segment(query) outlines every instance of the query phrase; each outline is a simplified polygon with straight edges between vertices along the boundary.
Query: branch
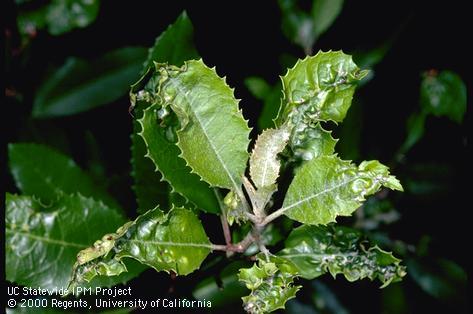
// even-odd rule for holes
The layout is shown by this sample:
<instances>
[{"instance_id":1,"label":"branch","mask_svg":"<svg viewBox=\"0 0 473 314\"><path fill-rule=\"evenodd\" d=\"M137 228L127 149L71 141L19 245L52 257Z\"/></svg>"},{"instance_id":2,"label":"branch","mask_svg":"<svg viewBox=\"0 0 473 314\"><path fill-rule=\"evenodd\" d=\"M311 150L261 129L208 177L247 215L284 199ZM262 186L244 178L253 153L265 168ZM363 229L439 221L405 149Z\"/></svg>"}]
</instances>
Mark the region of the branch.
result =
<instances>
[{"instance_id":1,"label":"branch","mask_svg":"<svg viewBox=\"0 0 473 314\"><path fill-rule=\"evenodd\" d=\"M254 236L253 236L252 232L249 232L242 241L238 242L239 243L233 244L223 245L211 244L211 249L214 251L221 251L237 253L244 253L247 249L255 240Z\"/></svg>"}]
</instances>

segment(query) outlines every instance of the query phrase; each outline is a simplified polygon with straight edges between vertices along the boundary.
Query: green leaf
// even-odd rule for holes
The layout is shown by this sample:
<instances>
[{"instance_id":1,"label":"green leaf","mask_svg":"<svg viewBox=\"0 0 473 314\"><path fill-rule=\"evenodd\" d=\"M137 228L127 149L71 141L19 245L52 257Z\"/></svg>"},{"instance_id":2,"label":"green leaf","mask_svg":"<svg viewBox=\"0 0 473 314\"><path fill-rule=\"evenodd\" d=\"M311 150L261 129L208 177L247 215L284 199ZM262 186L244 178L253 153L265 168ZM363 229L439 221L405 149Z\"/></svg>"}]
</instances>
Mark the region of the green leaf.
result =
<instances>
[{"instance_id":1,"label":"green leaf","mask_svg":"<svg viewBox=\"0 0 473 314\"><path fill-rule=\"evenodd\" d=\"M32 197L11 195L6 193L6 204L5 228L6 236L6 272L7 280L26 286L49 288L58 288L65 287L69 278L70 270L74 263L78 252L92 243L98 237L105 232L111 232L124 222L124 218L115 210L108 207L104 204L77 194L68 196L64 195L51 205L47 207ZM131 271L129 274L111 280L101 281L100 285L111 285L126 281L139 274Z\"/></svg>"},{"instance_id":2,"label":"green leaf","mask_svg":"<svg viewBox=\"0 0 473 314\"><path fill-rule=\"evenodd\" d=\"M67 32L75 28L84 28L93 22L98 14L100 4L99 0L80 1L74 0L52 0L51 4L49 5L46 17L46 25L47 23L49 33L53 35L59 35Z\"/></svg>"},{"instance_id":3,"label":"green leaf","mask_svg":"<svg viewBox=\"0 0 473 314\"><path fill-rule=\"evenodd\" d=\"M137 120L133 120L133 132L131 136L132 145L131 146L131 160L132 170L131 174L134 180L132 188L133 187L138 205L137 213L144 213L148 210L153 208L158 205L162 208L169 208L169 199L170 186L164 181L162 181L162 177L160 173L155 171L156 167L151 159L145 157L147 151L145 143L138 133L141 132L141 127ZM142 114L136 110L134 111L135 117L139 118Z\"/></svg>"},{"instance_id":4,"label":"green leaf","mask_svg":"<svg viewBox=\"0 0 473 314\"><path fill-rule=\"evenodd\" d=\"M269 85L264 79L259 77L253 76L254 77L249 77L244 80L244 84L255 97L260 100L264 100L267 95L271 92L272 86Z\"/></svg>"},{"instance_id":5,"label":"green leaf","mask_svg":"<svg viewBox=\"0 0 473 314\"><path fill-rule=\"evenodd\" d=\"M445 116L458 123L462 122L466 111L467 99L467 94L466 87L460 76L453 72L449 71L443 71L439 73L431 71L424 74L423 80L421 84L420 100L423 110L436 116Z\"/></svg>"},{"instance_id":6,"label":"green leaf","mask_svg":"<svg viewBox=\"0 0 473 314\"><path fill-rule=\"evenodd\" d=\"M334 277L338 274L342 274L350 281L368 278L372 280L377 279L383 283L382 287L386 287L389 283L400 281L405 274L405 267L400 265L400 260L394 257L391 253L383 251L378 246L368 247L366 242L362 240L360 232L350 228L335 226L305 226L295 229L286 240L285 247L277 256L289 260L294 264L301 277L311 279L318 277L328 272Z\"/></svg>"},{"instance_id":7,"label":"green leaf","mask_svg":"<svg viewBox=\"0 0 473 314\"><path fill-rule=\"evenodd\" d=\"M280 163L278 156L284 149L289 139L290 132L285 128L279 129L267 129L258 137L250 157L250 175L257 188L261 188L270 186L276 183L277 178L279 177Z\"/></svg>"},{"instance_id":8,"label":"green leaf","mask_svg":"<svg viewBox=\"0 0 473 314\"><path fill-rule=\"evenodd\" d=\"M287 38L302 47L307 54L310 54L313 46L319 37L321 35L328 30L340 13L343 6L343 0L313 0L312 5L311 12L309 13L301 9L301 1L295 0L280 0L279 3L282 13L282 29Z\"/></svg>"},{"instance_id":9,"label":"green leaf","mask_svg":"<svg viewBox=\"0 0 473 314\"><path fill-rule=\"evenodd\" d=\"M134 183L133 188L137 197L138 205L138 212L143 213L159 205L162 208L169 208L169 202L168 197L170 189L169 185L165 182L161 181L162 177L159 172L155 171L155 167L150 159L145 157L147 153L146 146L143 140L139 135L141 128L140 124L135 120L133 124L132 145L131 151L132 153L132 175L134 179ZM143 72L153 65L153 62L167 62L178 65L182 65L186 60L198 57L198 54L193 44L193 26L185 11L184 11L173 24L172 24L157 38L153 47L148 50L148 57L143 68ZM215 201L209 204L197 201L197 203L203 205L204 210L216 211L217 209ZM136 119L142 119L144 106L136 106L133 111ZM206 196L210 199L214 198L205 188L201 194ZM178 150L173 149L175 153L178 154ZM200 182L195 185L202 186ZM191 185L191 189L196 187ZM196 190L198 193L201 189Z\"/></svg>"},{"instance_id":10,"label":"green leaf","mask_svg":"<svg viewBox=\"0 0 473 314\"><path fill-rule=\"evenodd\" d=\"M316 40L320 35L326 32L335 21L341 11L343 7L344 0L314 0L311 11L314 24L313 27L313 31Z\"/></svg>"},{"instance_id":11,"label":"green leaf","mask_svg":"<svg viewBox=\"0 0 473 314\"><path fill-rule=\"evenodd\" d=\"M319 123L314 124L310 123L305 125L302 121L298 126L294 128L292 132L290 144L294 158L298 160L308 161L318 157L332 155L338 140L335 140L332 136L330 131L326 131Z\"/></svg>"},{"instance_id":12,"label":"green leaf","mask_svg":"<svg viewBox=\"0 0 473 314\"><path fill-rule=\"evenodd\" d=\"M88 61L72 57L66 60L65 64L52 74L38 89L33 106L33 117L38 118L47 118L77 114L114 101L126 94L130 86L138 77L143 61L146 57L146 49L139 47L130 47L114 50L92 61Z\"/></svg>"},{"instance_id":13,"label":"green leaf","mask_svg":"<svg viewBox=\"0 0 473 314\"><path fill-rule=\"evenodd\" d=\"M247 293L247 290L243 284L243 283L238 280L238 273L239 269L248 265L248 262L236 261L227 266L217 275L208 277L204 279L196 285L192 292L193 297L202 301L210 301L214 310L220 308L236 303L239 305L243 296Z\"/></svg>"},{"instance_id":14,"label":"green leaf","mask_svg":"<svg viewBox=\"0 0 473 314\"><path fill-rule=\"evenodd\" d=\"M321 156L306 163L299 168L286 194L282 208L278 211L293 219L306 224L327 224L334 221L337 216L348 216L360 206L367 196L375 193L383 186L396 190L402 191L402 187L397 179L389 174L388 168L377 161L364 161L357 167L348 161L344 161L335 156Z\"/></svg>"},{"instance_id":15,"label":"green leaf","mask_svg":"<svg viewBox=\"0 0 473 314\"><path fill-rule=\"evenodd\" d=\"M47 203L55 200L60 194L64 193L68 194L77 192L87 197L92 197L96 199L101 200L109 206L116 208L121 208L118 204L109 194L94 183L93 180L68 157L45 146L36 144L15 143L8 146L9 162L10 170L17 186L23 193L32 195Z\"/></svg>"},{"instance_id":16,"label":"green leaf","mask_svg":"<svg viewBox=\"0 0 473 314\"><path fill-rule=\"evenodd\" d=\"M179 120L179 128L177 134L179 140L177 144L182 152L180 156L185 159L192 170L212 186L240 190L241 180L245 170L248 157L247 149L249 142L248 137L250 131L238 108L238 101L233 97L233 92L217 74L214 69L210 69L201 61L192 60L185 63L183 67L179 68L162 64L156 64L156 77L154 77L156 93L151 96L165 110L170 108Z\"/></svg>"},{"instance_id":17,"label":"green leaf","mask_svg":"<svg viewBox=\"0 0 473 314\"><path fill-rule=\"evenodd\" d=\"M343 160L352 160L354 161L361 159L361 152L360 154L363 126L363 103L355 98L342 124L338 125L337 132L339 139L337 142L337 152Z\"/></svg>"},{"instance_id":18,"label":"green leaf","mask_svg":"<svg viewBox=\"0 0 473 314\"><path fill-rule=\"evenodd\" d=\"M411 114L407 121L407 126L406 124L407 132L407 136L398 153L403 155L407 153L423 136L425 131L425 127L426 113L422 111L419 113L415 113Z\"/></svg>"},{"instance_id":19,"label":"green leaf","mask_svg":"<svg viewBox=\"0 0 473 314\"><path fill-rule=\"evenodd\" d=\"M173 271L179 275L186 275L197 269L210 252L212 247L198 218L192 211L182 208L173 208L168 214L156 208L140 216L135 220L125 224L114 233L105 235L92 246L83 250L78 254L69 286L72 287L84 281L90 281L97 275L114 276L127 270L122 261L125 258L132 258L159 271Z\"/></svg>"},{"instance_id":20,"label":"green leaf","mask_svg":"<svg viewBox=\"0 0 473 314\"><path fill-rule=\"evenodd\" d=\"M274 127L274 123L273 121L277 116L280 105L281 91L281 86L280 82L272 86L267 83L264 79L257 77L249 77L245 79L245 85L256 98L263 101L263 106L262 111L258 118L258 128L261 130Z\"/></svg>"},{"instance_id":21,"label":"green leaf","mask_svg":"<svg viewBox=\"0 0 473 314\"><path fill-rule=\"evenodd\" d=\"M24 35L32 35L38 30L46 27L48 31L51 35L60 35L68 32L76 28L83 28L91 24L96 18L98 14L100 4L99 0L80 1L74 0L51 0L45 5L37 9L30 11L23 11L20 7L20 13L18 16L18 30Z\"/></svg>"},{"instance_id":22,"label":"green leaf","mask_svg":"<svg viewBox=\"0 0 473 314\"><path fill-rule=\"evenodd\" d=\"M351 56L347 55L340 51L332 52L333 51L325 52L320 51L317 55L300 60L296 64L293 68L288 70L287 74L282 79L284 96L278 116L275 122L279 126L286 122L292 125L297 125L302 121L310 122L325 121L342 122L350 106L357 82L363 78L367 73L366 71L361 71L352 60Z\"/></svg>"},{"instance_id":23,"label":"green leaf","mask_svg":"<svg viewBox=\"0 0 473 314\"><path fill-rule=\"evenodd\" d=\"M250 313L268 313L280 309L284 309L286 302L294 297L301 286L297 286L293 284L293 280L297 275L295 267L289 262L273 256L270 261L265 261L261 259L250 268L240 269L239 278L246 286L251 291L250 295L242 298L244 303L244 309Z\"/></svg>"},{"instance_id":24,"label":"green leaf","mask_svg":"<svg viewBox=\"0 0 473 314\"><path fill-rule=\"evenodd\" d=\"M154 163L156 167L156 171L160 172L165 180L171 185L173 191L177 192L196 205L198 208L208 212L219 213L219 206L214 194L210 187L195 174L191 173L191 169L188 167L183 159L179 157L180 152L173 140L168 138L171 131L163 128L159 126L158 117L160 114L157 106L153 105L144 110L142 118L138 120L141 126L141 130L139 134L145 142L147 149L147 155Z\"/></svg>"},{"instance_id":25,"label":"green leaf","mask_svg":"<svg viewBox=\"0 0 473 314\"><path fill-rule=\"evenodd\" d=\"M153 47L149 49L148 56L143 68L142 75L148 68L153 66L153 62L166 62L173 65L180 66L187 60L198 58L199 55L194 45L193 34L193 26L186 12L184 10L173 24L172 24L157 38Z\"/></svg>"},{"instance_id":26,"label":"green leaf","mask_svg":"<svg viewBox=\"0 0 473 314\"><path fill-rule=\"evenodd\" d=\"M425 292L434 297L458 305L466 301L468 277L467 273L457 264L451 260L443 259L415 259L411 258L406 261L409 275Z\"/></svg>"}]
</instances>

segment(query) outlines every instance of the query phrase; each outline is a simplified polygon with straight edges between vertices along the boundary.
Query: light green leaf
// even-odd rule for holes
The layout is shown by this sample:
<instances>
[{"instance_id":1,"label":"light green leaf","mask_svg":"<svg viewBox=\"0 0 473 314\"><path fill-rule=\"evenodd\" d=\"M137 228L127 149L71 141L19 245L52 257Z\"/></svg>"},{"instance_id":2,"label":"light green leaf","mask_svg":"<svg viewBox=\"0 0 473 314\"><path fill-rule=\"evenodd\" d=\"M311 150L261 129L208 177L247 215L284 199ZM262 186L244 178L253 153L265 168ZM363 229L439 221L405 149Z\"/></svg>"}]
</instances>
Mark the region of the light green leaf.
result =
<instances>
[{"instance_id":1,"label":"light green leaf","mask_svg":"<svg viewBox=\"0 0 473 314\"><path fill-rule=\"evenodd\" d=\"M305 225L294 230L286 241L285 248L277 256L292 261L301 277L311 279L318 277L328 272L334 277L338 274L343 274L349 282L365 278L373 280L378 279L383 283L382 287L386 287L389 283L400 281L405 274L405 267L400 265L400 260L394 257L391 253L383 251L378 246L368 247L360 232L350 228L333 226L309 226Z\"/></svg>"},{"instance_id":2,"label":"light green leaf","mask_svg":"<svg viewBox=\"0 0 473 314\"><path fill-rule=\"evenodd\" d=\"M431 71L424 74L424 77L421 86L420 100L423 110L436 116L445 116L458 123L462 123L465 112L466 112L467 98L467 92L466 87L460 76L453 72L449 71L443 71L439 73Z\"/></svg>"},{"instance_id":3,"label":"light green leaf","mask_svg":"<svg viewBox=\"0 0 473 314\"><path fill-rule=\"evenodd\" d=\"M333 51L325 52L321 51L314 56L299 60L293 68L288 70L287 74L282 79L284 96L278 116L275 122L279 126L286 122L286 121L292 125L297 125L302 121L308 122L327 121L341 122L344 118L350 106L357 82L363 78L367 73L366 71L361 71L352 60L351 56L347 55L340 51L332 52Z\"/></svg>"},{"instance_id":4,"label":"light green leaf","mask_svg":"<svg viewBox=\"0 0 473 314\"><path fill-rule=\"evenodd\" d=\"M242 298L244 303L244 309L250 313L268 313L280 309L284 309L286 302L294 297L301 286L297 286L292 283L297 274L296 269L292 263L273 256L270 261L265 261L261 259L250 268L240 269L239 278L246 286L251 291L250 295Z\"/></svg>"},{"instance_id":5,"label":"light green leaf","mask_svg":"<svg viewBox=\"0 0 473 314\"><path fill-rule=\"evenodd\" d=\"M10 170L17 186L23 193L35 196L46 203L56 200L59 194L64 193L68 194L77 192L87 197L92 197L98 200L101 200L111 207L120 208L118 204L106 191L95 184L91 178L68 157L45 146L37 144L16 143L8 145L9 162Z\"/></svg>"},{"instance_id":6,"label":"light green leaf","mask_svg":"<svg viewBox=\"0 0 473 314\"><path fill-rule=\"evenodd\" d=\"M142 118L138 120L141 126L141 130L139 134L145 142L147 149L147 156L153 161L156 167L156 171L160 172L165 180L171 185L172 190L180 194L193 203L200 209L208 212L219 213L219 206L214 194L210 187L195 174L191 173L191 169L188 167L183 159L179 157L180 152L173 139L171 126L167 128L160 127L158 119L160 114L157 105L153 105L144 110Z\"/></svg>"},{"instance_id":7,"label":"light green leaf","mask_svg":"<svg viewBox=\"0 0 473 314\"><path fill-rule=\"evenodd\" d=\"M159 172L154 171L156 167L150 159L145 157L147 153L146 146L143 140L139 135L141 131L141 127L137 120L133 122L132 146L131 150L132 154L132 175L134 179L134 183L133 188L137 197L139 207L137 212L142 213L159 205L162 208L169 208L168 199L170 188L166 182L161 181L162 177ZM168 62L172 64L181 65L187 60L198 57L198 54L193 44L193 26L185 11L158 37L157 36L154 46L148 50L148 57L141 72L145 72L149 67L153 66L153 62ZM146 103L141 102L142 105L136 104L133 111L135 119L142 119L143 113ZM203 205L204 210L217 210L215 201L208 204L196 201L198 204ZM209 196L207 198L213 199L213 195L210 194L206 187L201 194ZM198 186L204 185L199 182ZM178 150L173 151L178 154ZM199 192L200 188L195 191Z\"/></svg>"},{"instance_id":8,"label":"light green leaf","mask_svg":"<svg viewBox=\"0 0 473 314\"><path fill-rule=\"evenodd\" d=\"M150 94L154 101L162 100L161 106L163 111L170 109L177 117L179 121L179 127L177 134L179 140L177 144L182 152L181 157L185 159L191 168L212 186L240 190L242 176L245 170L248 157L247 149L249 142L248 137L250 131L241 113L238 109L238 101L234 98L232 89L227 86L224 80L219 77L214 70L209 68L201 61L192 60L185 63L183 67L179 68L162 64L156 64L156 75L153 79L156 83L156 94Z\"/></svg>"},{"instance_id":9,"label":"light green leaf","mask_svg":"<svg viewBox=\"0 0 473 314\"><path fill-rule=\"evenodd\" d=\"M65 64L52 74L38 89L33 106L33 116L37 118L47 118L77 114L114 101L126 94L131 84L138 78L143 61L146 57L146 49L139 47L129 47L112 51L92 61L88 61L72 57L67 60Z\"/></svg>"},{"instance_id":10,"label":"light green leaf","mask_svg":"<svg viewBox=\"0 0 473 314\"><path fill-rule=\"evenodd\" d=\"M20 8L20 13L18 16L18 30L24 35L30 35L35 33L40 29L47 27L49 33L53 35L60 35L68 32L76 28L83 28L91 24L96 18L98 14L100 4L99 0L80 1L74 0L49 0L46 5L36 9L27 11Z\"/></svg>"},{"instance_id":11,"label":"light green leaf","mask_svg":"<svg viewBox=\"0 0 473 314\"><path fill-rule=\"evenodd\" d=\"M211 251L211 245L199 220L192 211L182 208L174 208L167 214L156 208L140 216L135 220L127 223L121 227L114 233L105 235L92 246L83 250L78 254L69 286L73 287L82 282L91 280L97 275L114 276L126 270L123 264L123 258L132 258L159 271L173 271L180 275L186 275L199 268L201 263Z\"/></svg>"},{"instance_id":12,"label":"light green leaf","mask_svg":"<svg viewBox=\"0 0 473 314\"><path fill-rule=\"evenodd\" d=\"M193 34L193 26L185 10L179 16L176 21L172 24L157 38L153 47L149 49L148 57L144 65L143 74L148 68L153 66L153 62L166 62L180 67L184 62L184 61L200 57L194 45Z\"/></svg>"},{"instance_id":13,"label":"light green leaf","mask_svg":"<svg viewBox=\"0 0 473 314\"><path fill-rule=\"evenodd\" d=\"M290 132L285 127L280 129L267 129L258 137L250 157L250 175L257 188L261 188L273 185L279 176L279 171L281 165L278 156L284 149L289 139Z\"/></svg>"},{"instance_id":14,"label":"light green leaf","mask_svg":"<svg viewBox=\"0 0 473 314\"><path fill-rule=\"evenodd\" d=\"M5 228L6 236L6 275L8 280L25 286L49 288L58 288L65 287L69 278L70 270L76 259L76 254L81 250L92 244L95 239L105 232L111 232L124 222L124 218L115 210L108 207L104 204L76 194L68 196L64 195L51 205L47 207L31 197L11 195L6 193L6 204ZM139 274L140 269L110 280L101 281L98 285L111 285L126 281Z\"/></svg>"},{"instance_id":15,"label":"light green leaf","mask_svg":"<svg viewBox=\"0 0 473 314\"><path fill-rule=\"evenodd\" d=\"M322 156L306 163L299 168L288 190L284 200L283 207L278 211L283 213L290 218L306 224L327 224L334 221L337 216L348 216L360 206L367 196L375 193L383 186L396 190L402 191L402 187L397 179L389 174L388 168L377 161L364 161L357 167L348 161L344 161L335 156Z\"/></svg>"}]
</instances>

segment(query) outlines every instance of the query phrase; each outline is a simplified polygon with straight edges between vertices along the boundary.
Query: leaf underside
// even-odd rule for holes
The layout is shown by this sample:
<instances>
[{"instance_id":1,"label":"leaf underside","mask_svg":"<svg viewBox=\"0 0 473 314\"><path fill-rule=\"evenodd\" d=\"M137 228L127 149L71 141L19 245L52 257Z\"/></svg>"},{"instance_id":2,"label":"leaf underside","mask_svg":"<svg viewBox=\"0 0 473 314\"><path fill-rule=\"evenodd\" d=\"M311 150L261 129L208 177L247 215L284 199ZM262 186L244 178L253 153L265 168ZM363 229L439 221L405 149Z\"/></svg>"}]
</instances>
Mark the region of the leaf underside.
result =
<instances>
[{"instance_id":1,"label":"leaf underside","mask_svg":"<svg viewBox=\"0 0 473 314\"><path fill-rule=\"evenodd\" d=\"M283 151L289 139L290 132L286 129L282 128L283 129L268 129L262 132L262 134L258 137L250 157L250 175L257 188L261 188L273 185L278 177L280 168L281 165L277 155Z\"/></svg>"}]
</instances>

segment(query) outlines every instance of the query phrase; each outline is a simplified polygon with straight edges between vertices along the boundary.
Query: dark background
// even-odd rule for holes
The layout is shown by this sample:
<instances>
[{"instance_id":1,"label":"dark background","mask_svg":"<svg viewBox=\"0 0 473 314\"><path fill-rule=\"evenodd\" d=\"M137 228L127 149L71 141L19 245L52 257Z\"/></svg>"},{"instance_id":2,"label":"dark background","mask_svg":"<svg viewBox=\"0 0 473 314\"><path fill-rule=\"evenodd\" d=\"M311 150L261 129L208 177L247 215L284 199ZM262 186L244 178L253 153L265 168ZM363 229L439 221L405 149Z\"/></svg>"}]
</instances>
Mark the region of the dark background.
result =
<instances>
[{"instance_id":1,"label":"dark background","mask_svg":"<svg viewBox=\"0 0 473 314\"><path fill-rule=\"evenodd\" d=\"M6 72L6 83L23 91L26 104L31 103L35 90L49 65L61 65L67 56L95 57L115 48L126 46L151 46L157 36L185 9L194 25L196 47L208 66L216 66L219 74L227 76L228 85L236 88L236 96L240 99L244 114L254 127L261 105L243 85L244 78L253 75L261 76L274 84L284 72L278 59L282 52L304 57L301 49L289 43L281 31L281 16L276 1L211 1L204 7L200 1L168 1L160 5L161 1L134 0L130 1L103 1L97 20L89 27L56 37L41 33L32 44L31 57L23 72ZM364 119L361 150L363 159L377 159L388 164L404 139L406 118L418 107L421 72L431 69L456 71L468 84L471 65L466 43L471 40L471 27L467 28L466 8L454 1L433 3L433 1L346 1L342 12L330 30L321 37L314 49L350 51L373 48L397 33L396 40L384 59L375 69L375 78L358 94L365 100L363 110ZM445 118L431 118L427 120L425 137L409 153L409 162L450 164L452 170L448 177L449 192L433 199L400 198L398 205L402 214L402 221L390 229L390 237L415 244L423 234L431 234L433 255L452 259L466 269L468 265L465 255L471 245L467 243L468 210L471 206L467 198L471 185L466 184L469 173L466 150L467 144L466 126L470 123L471 115L468 111L462 127ZM40 122L54 125L65 130L71 145L72 154L79 164L85 163L83 129L91 130L97 138L108 174L124 176L114 191L123 205L129 209L135 206L133 195L127 187L132 183L129 174L131 118L128 113L129 100L125 97L115 103L75 116ZM377 284L364 281L351 284L342 279L334 281L327 277L323 280L334 289L344 305L355 313L382 313L381 294ZM166 275L149 271L132 282L135 295L143 294L151 297L169 293L188 294L189 281L197 280L202 275L194 274L187 278L173 279ZM403 285L411 313L459 311L459 309L439 301L422 292L408 277ZM7 142L21 140L23 120L19 117L27 115L31 107L17 105L6 99L8 133ZM9 2L5 22L14 30L15 18L14 6ZM7 191L16 191L11 178L7 176ZM401 165L394 173L402 178L404 169Z\"/></svg>"}]
</instances>

